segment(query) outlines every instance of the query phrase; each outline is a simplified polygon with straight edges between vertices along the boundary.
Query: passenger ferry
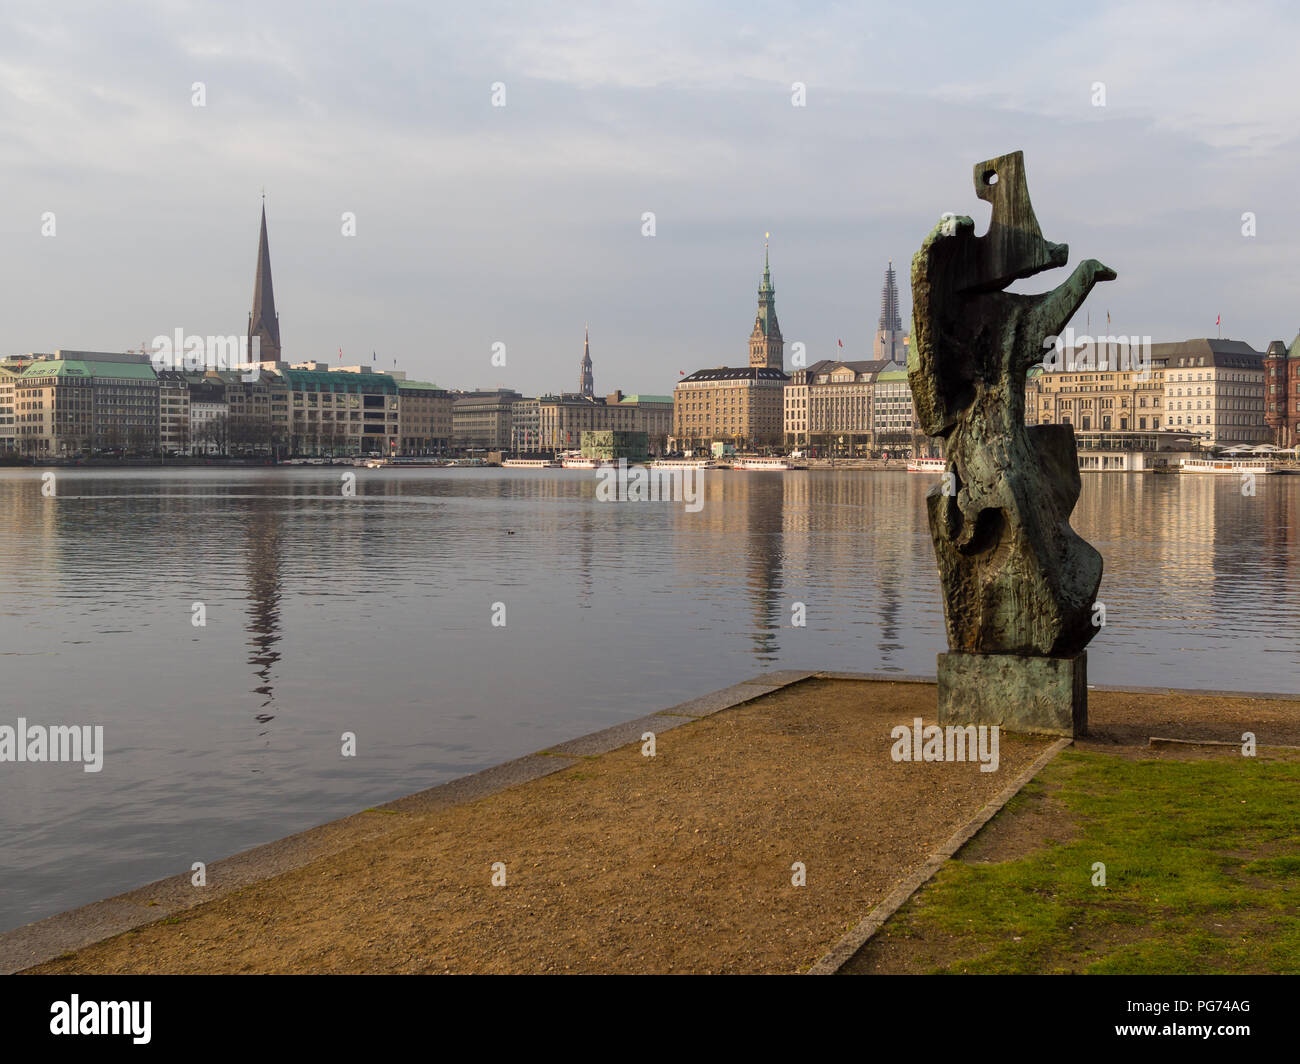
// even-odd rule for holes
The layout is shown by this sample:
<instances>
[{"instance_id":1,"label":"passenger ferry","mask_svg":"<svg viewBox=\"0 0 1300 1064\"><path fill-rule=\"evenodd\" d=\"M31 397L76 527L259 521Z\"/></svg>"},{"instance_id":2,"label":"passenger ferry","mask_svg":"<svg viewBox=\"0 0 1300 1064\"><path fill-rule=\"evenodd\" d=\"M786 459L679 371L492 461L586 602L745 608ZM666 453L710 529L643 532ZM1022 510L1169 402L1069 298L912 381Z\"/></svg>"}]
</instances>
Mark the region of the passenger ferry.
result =
<instances>
[{"instance_id":1,"label":"passenger ferry","mask_svg":"<svg viewBox=\"0 0 1300 1064\"><path fill-rule=\"evenodd\" d=\"M794 463L787 459L776 457L737 457L732 460L731 469L745 471L778 471L783 472L795 469Z\"/></svg>"},{"instance_id":2,"label":"passenger ferry","mask_svg":"<svg viewBox=\"0 0 1300 1064\"><path fill-rule=\"evenodd\" d=\"M710 458L668 459L661 458L650 462L650 468L657 469L713 469L717 467Z\"/></svg>"},{"instance_id":3,"label":"passenger ferry","mask_svg":"<svg viewBox=\"0 0 1300 1064\"><path fill-rule=\"evenodd\" d=\"M590 457L574 456L566 456L561 459L561 467L567 469L573 469L590 470L598 468L601 465L606 463L599 459Z\"/></svg>"},{"instance_id":4,"label":"passenger ferry","mask_svg":"<svg viewBox=\"0 0 1300 1064\"><path fill-rule=\"evenodd\" d=\"M1278 466L1268 459L1219 459L1184 459L1180 461L1180 472L1187 473L1238 475L1243 472L1249 472L1257 474L1272 474L1278 472Z\"/></svg>"},{"instance_id":5,"label":"passenger ferry","mask_svg":"<svg viewBox=\"0 0 1300 1064\"><path fill-rule=\"evenodd\" d=\"M946 464L944 459L917 458L907 461L907 472L915 473L942 474L945 470Z\"/></svg>"},{"instance_id":6,"label":"passenger ferry","mask_svg":"<svg viewBox=\"0 0 1300 1064\"><path fill-rule=\"evenodd\" d=\"M551 459L506 459L501 462L502 468L531 469L537 469L558 468L559 464Z\"/></svg>"}]
</instances>

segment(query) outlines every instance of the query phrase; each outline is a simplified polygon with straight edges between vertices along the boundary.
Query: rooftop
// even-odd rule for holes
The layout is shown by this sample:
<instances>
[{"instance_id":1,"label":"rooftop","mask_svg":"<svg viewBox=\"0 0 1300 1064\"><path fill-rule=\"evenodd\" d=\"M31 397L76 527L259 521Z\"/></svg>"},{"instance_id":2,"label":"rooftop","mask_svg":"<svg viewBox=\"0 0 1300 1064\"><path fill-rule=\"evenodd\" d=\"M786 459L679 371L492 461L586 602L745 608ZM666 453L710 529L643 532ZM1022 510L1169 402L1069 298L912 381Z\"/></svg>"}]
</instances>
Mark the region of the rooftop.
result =
<instances>
[{"instance_id":1,"label":"rooftop","mask_svg":"<svg viewBox=\"0 0 1300 1064\"><path fill-rule=\"evenodd\" d=\"M21 372L23 379L35 379L52 377L67 378L115 379L156 380L157 374L148 362L124 362L62 358L36 360Z\"/></svg>"},{"instance_id":2,"label":"rooftop","mask_svg":"<svg viewBox=\"0 0 1300 1064\"><path fill-rule=\"evenodd\" d=\"M280 371L292 388L300 390L342 392L395 393L400 383L388 374L380 373L367 374L288 369Z\"/></svg>"},{"instance_id":3,"label":"rooftop","mask_svg":"<svg viewBox=\"0 0 1300 1064\"><path fill-rule=\"evenodd\" d=\"M681 379L678 383L748 379L755 380L789 382L789 376L780 369L757 367L719 367L715 368L699 370Z\"/></svg>"}]
</instances>

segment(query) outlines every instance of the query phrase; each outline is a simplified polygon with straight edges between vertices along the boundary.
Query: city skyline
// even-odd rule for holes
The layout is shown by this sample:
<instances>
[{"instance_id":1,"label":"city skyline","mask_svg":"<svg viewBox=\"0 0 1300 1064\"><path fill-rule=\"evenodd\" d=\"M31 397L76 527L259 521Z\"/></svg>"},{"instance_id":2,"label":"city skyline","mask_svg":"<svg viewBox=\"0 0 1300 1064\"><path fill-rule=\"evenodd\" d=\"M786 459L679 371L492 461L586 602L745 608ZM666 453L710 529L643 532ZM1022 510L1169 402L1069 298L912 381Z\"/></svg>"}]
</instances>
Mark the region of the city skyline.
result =
<instances>
[{"instance_id":1,"label":"city skyline","mask_svg":"<svg viewBox=\"0 0 1300 1064\"><path fill-rule=\"evenodd\" d=\"M903 320L910 318L907 265L942 204L969 204L969 161L1015 147L1027 151L1038 201L1072 239L1073 262L1104 248L1125 283L1082 309L1119 331L1175 339L1211 335L1215 318L1257 350L1295 334L1300 314L1290 175L1300 160L1296 101L1277 87L1298 17L1264 6L1179 19L1171 6L1101 7L1067 17L987 20L954 6L918 11L711 12L718 34L674 34L674 7L636 9L619 22L591 7L502 35L489 8L451 28L416 10L392 9L383 43L340 11L296 6L206 14L144 3L132 18L89 16L68 28L37 7L20 8L0 48L0 125L10 146L3 282L27 313L12 322L2 350L128 349L159 333L230 334L247 320L247 219L264 187L277 245L278 308L291 323L286 358L358 361L371 351L421 377L472 388L506 384L534 393L571 378L577 326L587 321L600 338L602 378L631 390L661 392L680 369L737 361L764 231L779 263L785 336L818 357L869 358L882 264L898 263ZM1238 38L1248 18L1253 61L1199 78L1223 40ZM944 76L925 84L904 60L924 35ZM1013 69L989 71L979 55L997 42L1027 57ZM507 344L507 368L490 364L495 342ZM644 212L655 212L655 236L642 236ZM669 35L671 59L647 43ZM936 41L928 29L936 18L951 30Z\"/></svg>"},{"instance_id":2,"label":"city skyline","mask_svg":"<svg viewBox=\"0 0 1300 1064\"><path fill-rule=\"evenodd\" d=\"M248 315L245 336L251 351L254 337L261 343L261 361L266 364L322 363L332 369L345 364L356 364L381 372L399 372L399 376L409 375L399 356L390 367L380 363L374 350L368 362L363 353L355 362L339 348L336 361L327 357L286 355L281 349L279 316L276 310L265 198L263 192L261 209L251 311ZM820 363L854 363L854 359L839 337L827 355L786 366L784 345L773 304L774 288L771 277L770 232L764 233L764 264L758 295L758 313L749 344L749 363L794 371ZM873 359L906 363L906 341L911 322L902 323L898 307L901 301L892 259L886 263L880 298L880 314L873 335ZM584 322L583 348L579 366L579 384L574 394L594 396L593 363L590 353L590 323ZM470 393L511 388L507 380L498 380L492 385L447 383L441 386L450 391ZM52 354L60 350L76 350L53 345L48 348L6 353L1 357ZM534 396L566 394L567 389L547 386L533 390ZM137 348L124 348L122 353L142 355L152 350L146 340ZM1287 341L1276 339L1255 349L1262 356L1267 347L1281 344L1285 354ZM700 365L697 369L725 368L725 359L716 365ZM773 343L768 346L766 333L769 316ZM678 370L678 380L687 376L687 371ZM178 328L176 346L181 342ZM1237 341L1252 346L1249 341Z\"/></svg>"}]
</instances>

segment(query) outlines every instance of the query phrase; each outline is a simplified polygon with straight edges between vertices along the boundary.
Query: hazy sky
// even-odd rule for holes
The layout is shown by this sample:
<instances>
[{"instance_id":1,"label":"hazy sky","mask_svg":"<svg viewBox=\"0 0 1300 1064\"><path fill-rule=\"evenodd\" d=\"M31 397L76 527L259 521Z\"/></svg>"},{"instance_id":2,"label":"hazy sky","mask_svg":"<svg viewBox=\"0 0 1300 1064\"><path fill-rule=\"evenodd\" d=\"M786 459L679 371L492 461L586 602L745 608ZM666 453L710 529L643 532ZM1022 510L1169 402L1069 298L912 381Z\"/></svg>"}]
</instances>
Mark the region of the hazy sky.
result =
<instances>
[{"instance_id":1,"label":"hazy sky","mask_svg":"<svg viewBox=\"0 0 1300 1064\"><path fill-rule=\"evenodd\" d=\"M909 259L942 211L972 214L982 232L989 210L974 197L970 171L976 161L1021 148L1043 234L1119 271L1088 300L1093 323L1167 342L1216 332L1260 347L1300 329L1300 71L1294 66L1300 16L1282 4L1108 3L1059 5L678 3L435 4L227 3L53 4L8 2L0 19L0 279L6 304L0 352L135 348L159 333L242 334L251 301L260 195L264 186L285 357L369 362L453 387L512 386L528 394L577 387L584 324L589 321L597 391L668 393L681 370L746 362L767 230L782 332L817 357L869 357L886 260L898 264L906 320ZM1059 270L1021 289L1041 291L1066 276ZM507 368L490 365L495 341L507 344ZM791 106L793 82L807 84L806 107ZM356 237L341 235L344 211L356 213ZM656 236L641 235L644 211L656 212ZM1242 236L1244 211L1255 212L1257 236ZM491 106L494 82L505 83L506 107ZM205 83L206 107L192 106L193 82ZM54 212L56 236L41 236L43 212ZM1106 106L1093 106L1093 82L1105 82Z\"/></svg>"}]
</instances>

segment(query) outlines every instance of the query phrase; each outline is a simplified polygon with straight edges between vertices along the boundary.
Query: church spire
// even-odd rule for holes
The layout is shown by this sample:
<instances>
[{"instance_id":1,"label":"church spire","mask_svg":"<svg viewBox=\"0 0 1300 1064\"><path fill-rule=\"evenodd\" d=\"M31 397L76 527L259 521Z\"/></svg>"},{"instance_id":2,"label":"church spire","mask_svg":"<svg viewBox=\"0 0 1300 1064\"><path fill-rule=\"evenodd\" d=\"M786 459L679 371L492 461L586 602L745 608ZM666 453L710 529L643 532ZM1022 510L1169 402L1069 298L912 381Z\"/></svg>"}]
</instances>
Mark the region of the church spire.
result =
<instances>
[{"instance_id":1,"label":"church spire","mask_svg":"<svg viewBox=\"0 0 1300 1064\"><path fill-rule=\"evenodd\" d=\"M589 326L584 326L584 356L581 364L579 393L586 397L594 397L594 384L593 367L589 349Z\"/></svg>"},{"instance_id":2,"label":"church spire","mask_svg":"<svg viewBox=\"0 0 1300 1064\"><path fill-rule=\"evenodd\" d=\"M249 357L252 358L252 341L255 336L260 338L260 361L279 361L281 357L280 333L274 298L265 208L265 197L263 193L259 244L252 309L249 319L248 334L250 350Z\"/></svg>"},{"instance_id":3,"label":"church spire","mask_svg":"<svg viewBox=\"0 0 1300 1064\"><path fill-rule=\"evenodd\" d=\"M902 333L902 325L899 307L899 296L896 280L896 276L891 259L888 263L882 288L881 301L881 312L878 324L878 329Z\"/></svg>"},{"instance_id":4,"label":"church spire","mask_svg":"<svg viewBox=\"0 0 1300 1064\"><path fill-rule=\"evenodd\" d=\"M897 362L907 362L907 349L904 339L905 335L900 312L899 294L892 260L889 260L881 290L881 310L873 345L873 359Z\"/></svg>"},{"instance_id":5,"label":"church spire","mask_svg":"<svg viewBox=\"0 0 1300 1064\"><path fill-rule=\"evenodd\" d=\"M749 341L750 351L749 366L759 368L783 369L784 345L775 309L774 289L770 274L770 257L766 238L770 238L770 233L765 235L765 261L762 281L758 293L758 309L754 327Z\"/></svg>"}]
</instances>

